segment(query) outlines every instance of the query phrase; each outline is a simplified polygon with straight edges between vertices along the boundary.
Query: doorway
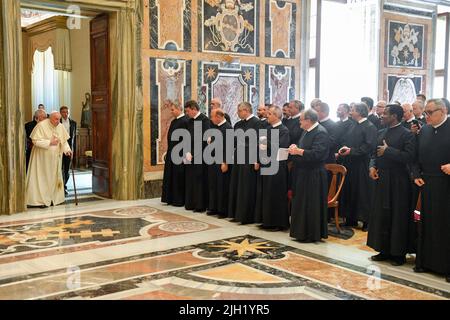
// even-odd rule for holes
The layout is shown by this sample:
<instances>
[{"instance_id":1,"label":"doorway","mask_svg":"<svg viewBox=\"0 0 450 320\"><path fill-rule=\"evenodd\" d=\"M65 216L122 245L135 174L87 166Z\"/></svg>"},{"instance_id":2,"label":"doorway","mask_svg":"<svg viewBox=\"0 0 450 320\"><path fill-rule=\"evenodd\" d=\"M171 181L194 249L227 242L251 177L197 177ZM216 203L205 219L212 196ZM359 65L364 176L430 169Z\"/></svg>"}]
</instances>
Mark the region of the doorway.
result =
<instances>
[{"instance_id":1,"label":"doorway","mask_svg":"<svg viewBox=\"0 0 450 320\"><path fill-rule=\"evenodd\" d=\"M111 129L112 121L111 116L109 50L109 18L107 13L91 10L81 10L77 13L63 11L54 4L44 3L37 8L31 7L27 1L22 1L22 34L24 51L24 83L26 107L25 121L32 121L34 112L37 108L37 101L47 93L54 92L51 99L47 99L46 112L59 111L60 106L67 106L70 112L68 116L78 124L71 148L74 152L73 165L69 170L69 177L67 184L66 203L73 202L76 189L79 200L89 200L96 196L111 198ZM36 72L41 72L43 76L57 74L62 68L70 81L63 87L59 81L47 81L47 86L38 88L39 81L33 81ZM34 59L35 53L43 51L56 70L48 70L50 64ZM60 50L66 50L65 56L61 57Z\"/></svg>"}]
</instances>

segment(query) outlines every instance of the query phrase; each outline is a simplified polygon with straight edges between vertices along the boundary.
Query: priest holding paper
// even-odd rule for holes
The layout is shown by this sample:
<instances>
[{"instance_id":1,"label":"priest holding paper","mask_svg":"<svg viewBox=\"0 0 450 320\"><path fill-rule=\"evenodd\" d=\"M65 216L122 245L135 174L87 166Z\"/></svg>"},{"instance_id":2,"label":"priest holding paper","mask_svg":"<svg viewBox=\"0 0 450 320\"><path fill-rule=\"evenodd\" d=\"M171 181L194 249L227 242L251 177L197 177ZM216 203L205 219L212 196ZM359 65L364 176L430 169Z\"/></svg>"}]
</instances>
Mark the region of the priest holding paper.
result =
<instances>
[{"instance_id":1,"label":"priest holding paper","mask_svg":"<svg viewBox=\"0 0 450 320\"><path fill-rule=\"evenodd\" d=\"M275 231L284 230L289 227L288 199L287 197L288 185L287 152L290 142L289 130L282 123L282 111L279 107L275 106L269 108L266 114L268 123L266 139L260 140L259 153L261 166L260 185L261 189L257 196L257 203L255 211L256 217L256 221L263 223L259 228ZM264 168L270 167L279 169L274 172L268 172L265 175ZM274 166L273 161L277 161L279 166ZM261 143L262 140L268 141L266 143ZM283 158L283 154L282 150L285 150Z\"/></svg>"},{"instance_id":2,"label":"priest holding paper","mask_svg":"<svg viewBox=\"0 0 450 320\"><path fill-rule=\"evenodd\" d=\"M72 156L72 151L68 143L69 136L65 128L60 122L61 114L55 111L50 114L49 118L38 123L32 132L30 136L34 145L31 155L26 182L26 203L30 206L34 206L47 207L51 205L57 205L65 201L64 194L64 185L61 167L62 159L62 155Z\"/></svg>"}]
</instances>

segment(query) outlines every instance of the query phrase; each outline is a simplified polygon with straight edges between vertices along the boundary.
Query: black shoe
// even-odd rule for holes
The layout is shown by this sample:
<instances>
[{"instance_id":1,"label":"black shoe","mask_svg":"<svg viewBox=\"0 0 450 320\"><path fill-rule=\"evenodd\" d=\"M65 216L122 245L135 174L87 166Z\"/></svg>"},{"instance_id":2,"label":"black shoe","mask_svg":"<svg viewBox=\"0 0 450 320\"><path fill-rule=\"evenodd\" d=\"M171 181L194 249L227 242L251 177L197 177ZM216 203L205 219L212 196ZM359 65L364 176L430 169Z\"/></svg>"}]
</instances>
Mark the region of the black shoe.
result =
<instances>
[{"instance_id":1,"label":"black shoe","mask_svg":"<svg viewBox=\"0 0 450 320\"><path fill-rule=\"evenodd\" d=\"M232 222L239 222L237 219L233 218L229 221Z\"/></svg>"},{"instance_id":2,"label":"black shoe","mask_svg":"<svg viewBox=\"0 0 450 320\"><path fill-rule=\"evenodd\" d=\"M391 265L396 266L400 266L406 263L406 258L403 256L399 256L395 257L391 257Z\"/></svg>"},{"instance_id":3,"label":"black shoe","mask_svg":"<svg viewBox=\"0 0 450 320\"><path fill-rule=\"evenodd\" d=\"M67 190L64 191L66 197L68 194L69 194Z\"/></svg>"},{"instance_id":4,"label":"black shoe","mask_svg":"<svg viewBox=\"0 0 450 320\"><path fill-rule=\"evenodd\" d=\"M414 272L419 273L423 273L427 271L424 269L425 268L415 266L413 269Z\"/></svg>"},{"instance_id":5,"label":"black shoe","mask_svg":"<svg viewBox=\"0 0 450 320\"><path fill-rule=\"evenodd\" d=\"M205 214L210 215L215 215L218 213L215 211L207 211L207 213Z\"/></svg>"},{"instance_id":6,"label":"black shoe","mask_svg":"<svg viewBox=\"0 0 450 320\"><path fill-rule=\"evenodd\" d=\"M193 212L195 212L202 213L206 211L206 209L194 209Z\"/></svg>"},{"instance_id":7,"label":"black shoe","mask_svg":"<svg viewBox=\"0 0 450 320\"><path fill-rule=\"evenodd\" d=\"M371 259L373 261L385 261L391 258L390 257L390 256L386 254L382 253L379 253L379 254L372 256Z\"/></svg>"},{"instance_id":8,"label":"black shoe","mask_svg":"<svg viewBox=\"0 0 450 320\"><path fill-rule=\"evenodd\" d=\"M364 232L367 232L368 230L368 223L366 222L364 222L361 230Z\"/></svg>"},{"instance_id":9,"label":"black shoe","mask_svg":"<svg viewBox=\"0 0 450 320\"><path fill-rule=\"evenodd\" d=\"M445 277L446 282L449 282L450 284L450 274Z\"/></svg>"},{"instance_id":10,"label":"black shoe","mask_svg":"<svg viewBox=\"0 0 450 320\"><path fill-rule=\"evenodd\" d=\"M225 214L218 214L217 218L219 219L223 219L227 218L227 215Z\"/></svg>"},{"instance_id":11,"label":"black shoe","mask_svg":"<svg viewBox=\"0 0 450 320\"><path fill-rule=\"evenodd\" d=\"M40 205L42 206L37 206L41 209L44 209L49 207L45 205Z\"/></svg>"}]
</instances>

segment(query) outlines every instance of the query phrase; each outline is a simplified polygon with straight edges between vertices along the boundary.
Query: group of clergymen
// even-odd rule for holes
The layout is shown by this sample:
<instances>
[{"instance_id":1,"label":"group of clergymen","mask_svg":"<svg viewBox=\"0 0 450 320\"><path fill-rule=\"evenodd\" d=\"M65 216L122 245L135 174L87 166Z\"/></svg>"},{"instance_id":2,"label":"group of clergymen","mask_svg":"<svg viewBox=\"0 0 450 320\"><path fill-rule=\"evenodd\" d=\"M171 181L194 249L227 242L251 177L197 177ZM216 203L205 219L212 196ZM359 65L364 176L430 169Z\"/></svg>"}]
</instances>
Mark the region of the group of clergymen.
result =
<instances>
[{"instance_id":1,"label":"group of clergymen","mask_svg":"<svg viewBox=\"0 0 450 320\"><path fill-rule=\"evenodd\" d=\"M187 101L183 107L176 101L165 101L173 117L168 133L168 147L165 159L162 202L197 212L203 212L243 224L258 223L260 228L273 231L290 230L290 236L302 242L316 242L328 236L329 217L327 207L330 177L325 168L326 163L337 163L346 167L347 173L339 201L339 212L345 219L345 226L355 227L362 221L362 231L368 231L367 245L380 253L370 258L375 261L389 260L395 267L404 264L408 253L416 253L414 272L434 272L445 276L450 282L450 118L450 105L446 99L427 99L420 93L413 104L395 102L390 104L380 100L375 106L372 98L362 97L361 102L339 105L337 111L338 123L329 118L330 106L319 99L314 99L307 111L301 101L293 100L281 107L268 104L259 107L255 117L251 104L246 102L238 103L237 114L240 120L232 126L229 115L223 111L220 99L212 98L209 118L201 112L197 101ZM267 148L270 153L284 148L289 154L286 160L277 158L279 169L276 174L262 175L262 161L239 163L227 162L225 148L222 161L207 165L193 149L199 138L203 150L211 143L211 139L204 139L202 134L211 128L221 130L226 146L227 130L242 131L267 129L267 135L258 139L258 151ZM171 136L176 129L186 129L190 134L189 151L181 155L185 161L174 163L172 151L179 141ZM252 147L247 139L242 139L233 145L242 145L248 153ZM421 199L420 222L414 214L419 198ZM194 136L194 128L201 123L202 135ZM238 148L234 147L234 160ZM271 139L277 134L279 139Z\"/></svg>"},{"instance_id":2,"label":"group of clergymen","mask_svg":"<svg viewBox=\"0 0 450 320\"><path fill-rule=\"evenodd\" d=\"M69 117L69 108L66 106L62 106L59 111L54 111L49 114L46 113L44 104L40 104L34 114L33 120L25 124L26 140L26 166L27 170L26 187L26 202L28 206L39 207L45 208L51 205L57 205L65 201L65 197L68 193L67 187L67 183L69 179L69 171L73 155L73 151L76 144L75 140L77 123Z\"/></svg>"}]
</instances>

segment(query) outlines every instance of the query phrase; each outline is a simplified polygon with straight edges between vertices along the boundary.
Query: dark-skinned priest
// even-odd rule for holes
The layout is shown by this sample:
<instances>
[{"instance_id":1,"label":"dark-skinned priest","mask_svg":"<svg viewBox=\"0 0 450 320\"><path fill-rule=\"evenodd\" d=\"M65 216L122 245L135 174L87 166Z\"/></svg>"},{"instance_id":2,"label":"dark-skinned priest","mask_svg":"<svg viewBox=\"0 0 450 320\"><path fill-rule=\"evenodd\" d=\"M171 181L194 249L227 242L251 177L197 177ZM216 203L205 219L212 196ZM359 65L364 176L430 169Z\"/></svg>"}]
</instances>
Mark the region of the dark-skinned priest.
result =
<instances>
[{"instance_id":1,"label":"dark-skinned priest","mask_svg":"<svg viewBox=\"0 0 450 320\"><path fill-rule=\"evenodd\" d=\"M174 118L169 127L167 138L167 151L165 158L163 182L161 202L167 203L167 204L180 207L184 206L185 202L185 166L183 162L175 164L172 159L172 150L178 143L178 141L172 141L171 137L174 131L178 129L187 129L188 118L184 115L182 106L178 100L173 101L168 99L165 103L166 107L170 109L171 114ZM179 156L184 157L181 153Z\"/></svg>"},{"instance_id":2,"label":"dark-skinned priest","mask_svg":"<svg viewBox=\"0 0 450 320\"><path fill-rule=\"evenodd\" d=\"M327 222L327 196L328 190L327 173L325 169L325 163L329 153L329 135L325 128L318 123L318 116L316 111L309 109L301 114L300 118L300 122L303 132L301 137L297 144L292 144L289 148L289 152L293 157L295 169L295 180L292 181L293 194L291 216L290 236L302 242L316 242L328 237Z\"/></svg>"},{"instance_id":3,"label":"dark-skinned priest","mask_svg":"<svg viewBox=\"0 0 450 320\"><path fill-rule=\"evenodd\" d=\"M220 140L222 144L218 146L222 150L221 154L213 152L214 157L220 158L220 161L213 163L208 166L209 194L209 199L208 214L213 215L217 214L221 219L227 217L228 207L229 185L230 181L231 165L226 162L226 147L228 142L226 132L228 129L232 130L231 124L226 120L224 111L219 108L211 110L211 116L212 128L219 130L220 134ZM208 142L210 145L214 143L216 139L212 136Z\"/></svg>"},{"instance_id":4,"label":"dark-skinned priest","mask_svg":"<svg viewBox=\"0 0 450 320\"><path fill-rule=\"evenodd\" d=\"M259 129L261 128L261 121L253 115L252 106L247 102L241 102L237 108L238 115L241 120L236 123L234 127L235 135L235 146L230 184L228 211L228 216L235 222L240 222L243 224L254 223L255 219L256 190L257 182L257 171L259 170L258 155L258 147L257 149Z\"/></svg>"},{"instance_id":5,"label":"dark-skinned priest","mask_svg":"<svg viewBox=\"0 0 450 320\"><path fill-rule=\"evenodd\" d=\"M422 206L421 211L421 235L419 239L415 271L420 272L431 271L446 276L446 282L450 282L450 161L450 120L446 106L442 99L432 99L427 101L425 108L425 113L427 125L422 126L418 138L418 156L413 175L415 184L421 187Z\"/></svg>"},{"instance_id":6,"label":"dark-skinned priest","mask_svg":"<svg viewBox=\"0 0 450 320\"><path fill-rule=\"evenodd\" d=\"M395 104L388 104L385 109L380 122L387 128L379 131L377 139L377 150L371 157L369 173L371 179L375 180L374 189L374 199L369 224L367 245L380 253L371 257L372 261L381 261L390 260L391 264L395 266L403 265L406 261L405 255L409 253L410 233L410 226L413 222L411 203L412 186L409 169L414 160L416 146L415 135L401 124L404 112L402 107Z\"/></svg>"},{"instance_id":7,"label":"dark-skinned priest","mask_svg":"<svg viewBox=\"0 0 450 320\"><path fill-rule=\"evenodd\" d=\"M260 170L260 176L261 192L258 192L256 210L257 215L256 221L261 223L260 228L272 231L278 231L287 229L289 225L288 198L287 197L288 186L287 151L290 145L289 131L282 123L282 109L277 106L272 106L266 111L267 121L270 126L267 129L266 143L259 146L260 150L259 153L261 166ZM286 150L284 158L278 157L280 148Z\"/></svg>"},{"instance_id":8,"label":"dark-skinned priest","mask_svg":"<svg viewBox=\"0 0 450 320\"><path fill-rule=\"evenodd\" d=\"M358 221L363 221L362 231L367 231L371 201L369 179L369 164L370 158L376 147L377 131L376 127L367 119L368 113L368 108L365 103L361 102L353 105L351 109L351 116L355 122L351 127L350 131L343 139L343 146L339 149L338 154L341 159L342 163L347 169L347 176L343 186L339 210L346 218L346 225L353 227L357 226Z\"/></svg>"},{"instance_id":9,"label":"dark-skinned priest","mask_svg":"<svg viewBox=\"0 0 450 320\"><path fill-rule=\"evenodd\" d=\"M186 163L185 170L185 179L186 183L185 188L185 206L186 210L192 210L195 212L205 212L208 205L208 176L207 178L208 169L203 157L203 152L208 143L202 139L205 131L210 128L210 121L207 116L200 112L199 106L196 101L190 100L185 103L185 113L189 118L187 126L191 139L190 147L185 156Z\"/></svg>"}]
</instances>

